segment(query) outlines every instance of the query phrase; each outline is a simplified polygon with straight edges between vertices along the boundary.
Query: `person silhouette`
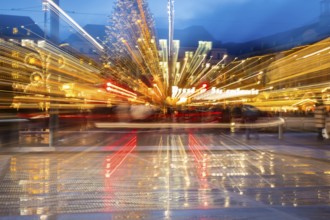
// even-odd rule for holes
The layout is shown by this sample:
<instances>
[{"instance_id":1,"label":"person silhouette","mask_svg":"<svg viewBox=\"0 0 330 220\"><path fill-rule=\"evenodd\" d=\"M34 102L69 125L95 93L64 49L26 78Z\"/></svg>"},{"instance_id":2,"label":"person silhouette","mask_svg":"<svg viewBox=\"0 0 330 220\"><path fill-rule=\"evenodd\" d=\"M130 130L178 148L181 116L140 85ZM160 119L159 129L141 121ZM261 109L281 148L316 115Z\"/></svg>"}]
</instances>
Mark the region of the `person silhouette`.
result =
<instances>
[{"instance_id":1,"label":"person silhouette","mask_svg":"<svg viewBox=\"0 0 330 220\"><path fill-rule=\"evenodd\" d=\"M14 94L13 89L11 84L4 82L0 82L0 147L16 147L19 143L19 123L14 121L16 120L14 119L18 119L17 114L17 110L13 108L12 107L13 100L14 98Z\"/></svg>"},{"instance_id":2,"label":"person silhouette","mask_svg":"<svg viewBox=\"0 0 330 220\"><path fill-rule=\"evenodd\" d=\"M322 132L325 127L326 113L326 109L324 105L322 100L318 100L316 104L315 105L314 116L315 122L315 126L317 130L318 135L317 138L319 140L323 140L324 138Z\"/></svg>"},{"instance_id":3,"label":"person silhouette","mask_svg":"<svg viewBox=\"0 0 330 220\"><path fill-rule=\"evenodd\" d=\"M259 137L257 130L257 129L254 124L255 124L258 119L258 118L260 115L260 110L256 108L253 106L248 105L244 105L242 108L242 112L243 120L246 125L246 139L250 139L251 132L252 133L254 133L257 140Z\"/></svg>"}]
</instances>

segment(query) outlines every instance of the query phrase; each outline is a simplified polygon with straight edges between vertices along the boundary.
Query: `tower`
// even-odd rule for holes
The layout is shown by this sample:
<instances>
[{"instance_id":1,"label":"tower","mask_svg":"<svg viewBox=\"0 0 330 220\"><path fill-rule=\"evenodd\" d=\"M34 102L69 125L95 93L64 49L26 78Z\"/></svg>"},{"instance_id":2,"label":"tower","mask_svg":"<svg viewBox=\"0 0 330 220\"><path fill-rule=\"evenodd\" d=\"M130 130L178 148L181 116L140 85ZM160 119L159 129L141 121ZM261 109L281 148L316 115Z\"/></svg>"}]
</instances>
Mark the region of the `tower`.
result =
<instances>
[{"instance_id":1,"label":"tower","mask_svg":"<svg viewBox=\"0 0 330 220\"><path fill-rule=\"evenodd\" d=\"M171 55L171 53L173 50L173 45L174 29L174 0L168 0L168 11L169 27L169 41L168 43L169 55Z\"/></svg>"},{"instance_id":2,"label":"tower","mask_svg":"<svg viewBox=\"0 0 330 220\"><path fill-rule=\"evenodd\" d=\"M44 37L45 39L49 38L49 40L56 44L59 43L59 14L50 9L52 8L51 7L50 2L59 6L59 0L42 0L42 9L44 12ZM48 14L50 14L50 29L48 29Z\"/></svg>"},{"instance_id":3,"label":"tower","mask_svg":"<svg viewBox=\"0 0 330 220\"><path fill-rule=\"evenodd\" d=\"M50 38L55 44L59 43L59 15L53 11L51 9L50 16ZM53 2L59 6L59 0L52 0Z\"/></svg>"},{"instance_id":4,"label":"tower","mask_svg":"<svg viewBox=\"0 0 330 220\"><path fill-rule=\"evenodd\" d=\"M173 77L175 64L174 63L174 51L173 47L174 47L173 41L174 33L174 0L168 0L168 14L169 24L169 28L168 50L168 88L167 95L169 96L173 95L170 93L172 93Z\"/></svg>"}]
</instances>

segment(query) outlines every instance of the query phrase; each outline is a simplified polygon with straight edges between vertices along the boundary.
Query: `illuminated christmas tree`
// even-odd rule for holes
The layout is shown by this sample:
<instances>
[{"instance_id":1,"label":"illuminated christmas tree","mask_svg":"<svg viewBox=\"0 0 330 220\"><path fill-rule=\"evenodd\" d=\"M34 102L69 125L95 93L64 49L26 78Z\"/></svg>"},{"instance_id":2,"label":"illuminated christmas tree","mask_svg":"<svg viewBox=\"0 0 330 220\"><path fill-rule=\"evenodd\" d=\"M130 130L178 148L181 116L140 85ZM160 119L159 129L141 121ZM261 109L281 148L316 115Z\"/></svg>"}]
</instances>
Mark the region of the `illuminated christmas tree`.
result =
<instances>
[{"instance_id":1,"label":"illuminated christmas tree","mask_svg":"<svg viewBox=\"0 0 330 220\"><path fill-rule=\"evenodd\" d=\"M117 80L131 88L137 92L144 94L148 89L161 80L161 75L162 71L159 64L159 56L155 38L154 23L151 13L149 11L147 3L143 0L117 0L112 14L109 18L109 24L106 29L105 52L103 57L106 69L106 73L109 77Z\"/></svg>"},{"instance_id":2,"label":"illuminated christmas tree","mask_svg":"<svg viewBox=\"0 0 330 220\"><path fill-rule=\"evenodd\" d=\"M105 44L105 52L103 58L105 70L105 74L111 79L132 90L140 97L155 104L162 104L166 103L172 106L180 98L177 92L175 96L172 93L174 87L178 87L178 91L186 91L185 88L194 91L193 87L200 87L201 81L205 81L205 74L210 75L213 71L208 63L207 54L211 50L212 46L211 42L200 42L196 52L186 52L183 60L178 59L180 44L178 40L173 40L174 6L174 0L169 0L169 17L171 18L169 24L169 40L156 40L154 22L145 0L117 0L112 14L109 18L109 25L107 26ZM148 100L150 96L152 100Z\"/></svg>"}]
</instances>

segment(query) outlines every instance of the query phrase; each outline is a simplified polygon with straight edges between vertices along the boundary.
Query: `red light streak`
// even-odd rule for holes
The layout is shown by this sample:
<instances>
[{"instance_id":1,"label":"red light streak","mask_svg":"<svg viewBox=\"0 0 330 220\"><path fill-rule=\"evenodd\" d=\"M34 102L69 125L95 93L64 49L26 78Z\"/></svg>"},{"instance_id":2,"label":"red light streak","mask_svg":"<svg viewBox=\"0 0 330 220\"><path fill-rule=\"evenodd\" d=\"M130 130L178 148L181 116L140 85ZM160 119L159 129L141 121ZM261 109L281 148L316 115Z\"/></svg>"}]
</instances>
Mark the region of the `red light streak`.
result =
<instances>
[{"instance_id":1,"label":"red light streak","mask_svg":"<svg viewBox=\"0 0 330 220\"><path fill-rule=\"evenodd\" d=\"M201 145L199 141L191 134L189 134L189 140L188 146L192 153L195 160L197 171L199 183L202 189L204 189L208 188L207 173L207 160L202 152L207 150L207 149L205 145Z\"/></svg>"},{"instance_id":2,"label":"red light streak","mask_svg":"<svg viewBox=\"0 0 330 220\"><path fill-rule=\"evenodd\" d=\"M106 194L104 198L105 199L105 203L107 203L107 199L112 199L110 198L114 196L114 191L112 187L112 183L113 183L115 179L114 178L110 178L118 169L124 162L126 159L136 147L137 145L137 138L136 133L131 133L126 135L116 142L111 147L115 148L117 144L121 143L123 140L127 140L130 136L130 139L115 153L111 155L107 156L104 162L104 178L105 190ZM108 210L111 207L107 208L107 212ZM104 206L107 207L107 205Z\"/></svg>"},{"instance_id":3,"label":"red light streak","mask_svg":"<svg viewBox=\"0 0 330 220\"><path fill-rule=\"evenodd\" d=\"M117 144L118 143L122 142L123 140L127 139L128 136L131 136L131 138L115 153L110 156L107 157L105 163L105 172L104 174L105 178L110 178L110 177L123 163L130 153L134 150L137 145L137 137L134 133L132 138L132 134L132 133L125 136L121 139L119 141L115 142L116 145L110 147L115 148Z\"/></svg>"}]
</instances>

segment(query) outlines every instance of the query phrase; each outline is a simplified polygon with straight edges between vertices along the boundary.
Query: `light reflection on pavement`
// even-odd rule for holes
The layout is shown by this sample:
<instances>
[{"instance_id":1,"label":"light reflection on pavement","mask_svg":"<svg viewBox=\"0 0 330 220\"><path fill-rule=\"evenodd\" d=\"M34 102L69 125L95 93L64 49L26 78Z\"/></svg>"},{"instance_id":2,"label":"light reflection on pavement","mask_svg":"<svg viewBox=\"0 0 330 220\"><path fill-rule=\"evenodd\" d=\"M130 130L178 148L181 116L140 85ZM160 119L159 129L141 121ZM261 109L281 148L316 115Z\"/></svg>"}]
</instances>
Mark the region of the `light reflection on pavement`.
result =
<instances>
[{"instance_id":1,"label":"light reflection on pavement","mask_svg":"<svg viewBox=\"0 0 330 220\"><path fill-rule=\"evenodd\" d=\"M221 140L216 136L198 135L192 132L187 134L139 135L133 131L102 140L102 144L109 151L34 153L26 153L7 155L0 155L4 159L0 171L0 216L37 216L37 219L252 219L328 219L330 199L330 173L329 162L305 157L298 157L254 149L252 145L242 149L231 148L225 144L215 149L214 144L221 141L226 142L226 136ZM152 147L146 147L147 142L152 143Z\"/></svg>"}]
</instances>

